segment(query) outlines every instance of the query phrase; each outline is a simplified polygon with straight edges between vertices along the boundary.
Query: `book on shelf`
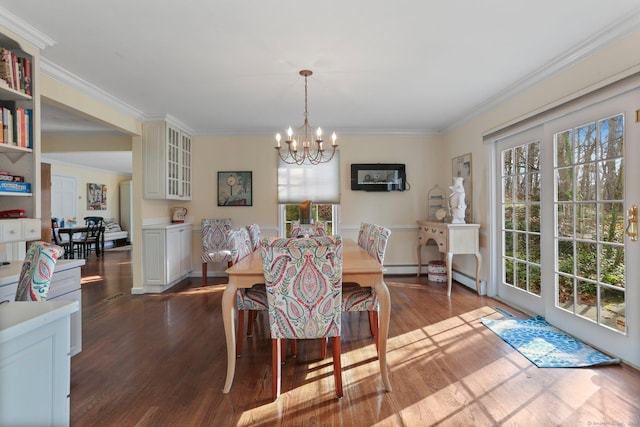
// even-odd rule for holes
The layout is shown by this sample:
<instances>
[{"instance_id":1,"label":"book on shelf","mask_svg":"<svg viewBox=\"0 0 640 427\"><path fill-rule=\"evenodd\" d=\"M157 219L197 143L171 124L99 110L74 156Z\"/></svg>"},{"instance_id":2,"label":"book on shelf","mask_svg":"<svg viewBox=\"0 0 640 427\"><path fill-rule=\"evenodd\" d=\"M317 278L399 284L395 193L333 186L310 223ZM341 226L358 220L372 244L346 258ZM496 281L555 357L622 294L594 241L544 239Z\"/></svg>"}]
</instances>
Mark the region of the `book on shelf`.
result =
<instances>
[{"instance_id":1,"label":"book on shelf","mask_svg":"<svg viewBox=\"0 0 640 427\"><path fill-rule=\"evenodd\" d=\"M31 82L32 78L31 59L26 57L19 57L13 52L6 48L0 48L0 79L7 83L7 86L12 89L26 94L27 95L31 96L32 90Z\"/></svg>"},{"instance_id":2,"label":"book on shelf","mask_svg":"<svg viewBox=\"0 0 640 427\"><path fill-rule=\"evenodd\" d=\"M1 139L5 144L17 146L24 148L33 148L33 109L18 107L14 101L0 101L0 105L2 120L3 135Z\"/></svg>"}]
</instances>

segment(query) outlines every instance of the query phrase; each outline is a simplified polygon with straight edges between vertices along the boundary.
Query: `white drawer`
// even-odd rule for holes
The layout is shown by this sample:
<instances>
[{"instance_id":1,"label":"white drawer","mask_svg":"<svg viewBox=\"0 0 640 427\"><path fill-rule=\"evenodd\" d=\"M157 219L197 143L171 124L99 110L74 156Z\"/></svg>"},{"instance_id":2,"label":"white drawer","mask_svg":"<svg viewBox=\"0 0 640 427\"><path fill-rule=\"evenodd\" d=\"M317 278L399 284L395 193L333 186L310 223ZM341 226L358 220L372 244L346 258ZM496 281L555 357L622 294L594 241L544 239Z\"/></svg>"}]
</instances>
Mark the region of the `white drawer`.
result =
<instances>
[{"instance_id":1,"label":"white drawer","mask_svg":"<svg viewBox=\"0 0 640 427\"><path fill-rule=\"evenodd\" d=\"M23 240L28 241L39 240L41 237L41 221L38 219L23 219L22 221L23 229L22 227L23 233Z\"/></svg>"},{"instance_id":2,"label":"white drawer","mask_svg":"<svg viewBox=\"0 0 640 427\"><path fill-rule=\"evenodd\" d=\"M47 299L52 299L80 289L81 273L80 268L72 268L72 269L56 272L54 269L54 274L51 283Z\"/></svg>"},{"instance_id":3,"label":"white drawer","mask_svg":"<svg viewBox=\"0 0 640 427\"><path fill-rule=\"evenodd\" d=\"M1 242L15 242L23 240L22 238L23 234L23 226L21 220L2 220L0 223L0 238Z\"/></svg>"}]
</instances>

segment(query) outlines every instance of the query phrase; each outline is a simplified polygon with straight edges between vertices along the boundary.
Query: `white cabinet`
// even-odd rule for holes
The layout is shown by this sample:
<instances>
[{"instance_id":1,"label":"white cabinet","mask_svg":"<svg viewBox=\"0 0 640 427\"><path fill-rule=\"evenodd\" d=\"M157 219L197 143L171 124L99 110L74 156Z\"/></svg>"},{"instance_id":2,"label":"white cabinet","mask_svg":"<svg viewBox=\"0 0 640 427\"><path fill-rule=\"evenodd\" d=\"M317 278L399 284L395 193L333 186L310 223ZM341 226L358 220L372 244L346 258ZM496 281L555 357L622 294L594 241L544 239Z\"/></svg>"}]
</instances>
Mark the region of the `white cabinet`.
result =
<instances>
[{"instance_id":1,"label":"white cabinet","mask_svg":"<svg viewBox=\"0 0 640 427\"><path fill-rule=\"evenodd\" d=\"M41 221L37 219L15 219L13 220L0 220L0 243L7 243L36 240L40 239L41 233Z\"/></svg>"},{"instance_id":2,"label":"white cabinet","mask_svg":"<svg viewBox=\"0 0 640 427\"><path fill-rule=\"evenodd\" d=\"M22 210L27 218L40 218L41 212L40 181L40 117L39 48L21 39L10 37L0 32L0 50L4 49L2 57L9 57L16 66L11 83L0 82L0 106L4 108L3 115L10 113L13 118L12 125L0 138L0 170L6 171L13 176L22 177L23 182L14 182L1 181L6 186L0 189L0 211ZM22 77L29 75L30 79ZM39 230L36 238L40 237Z\"/></svg>"},{"instance_id":3,"label":"white cabinet","mask_svg":"<svg viewBox=\"0 0 640 427\"><path fill-rule=\"evenodd\" d=\"M147 226L143 227L143 286L145 293L161 293L186 277L191 271L191 242L192 224L167 224Z\"/></svg>"},{"instance_id":4,"label":"white cabinet","mask_svg":"<svg viewBox=\"0 0 640 427\"><path fill-rule=\"evenodd\" d=\"M0 397L0 426L65 426L70 424L70 315L78 311L79 307L77 302L61 301L48 301L44 302L12 302L2 305L0 312Z\"/></svg>"},{"instance_id":5,"label":"white cabinet","mask_svg":"<svg viewBox=\"0 0 640 427\"><path fill-rule=\"evenodd\" d=\"M143 123L143 147L144 177L143 192L145 198L156 199L191 200L191 152L192 138L187 132L166 121L150 121Z\"/></svg>"},{"instance_id":6,"label":"white cabinet","mask_svg":"<svg viewBox=\"0 0 640 427\"><path fill-rule=\"evenodd\" d=\"M82 317L81 308L82 304L81 291L81 271L80 267L85 264L85 260L69 260L59 259L56 263L49 290L47 301L76 301L81 309L71 315L71 356L74 356L82 351ZM0 301L14 301L22 265L21 261L13 261L9 265L0 267Z\"/></svg>"}]
</instances>

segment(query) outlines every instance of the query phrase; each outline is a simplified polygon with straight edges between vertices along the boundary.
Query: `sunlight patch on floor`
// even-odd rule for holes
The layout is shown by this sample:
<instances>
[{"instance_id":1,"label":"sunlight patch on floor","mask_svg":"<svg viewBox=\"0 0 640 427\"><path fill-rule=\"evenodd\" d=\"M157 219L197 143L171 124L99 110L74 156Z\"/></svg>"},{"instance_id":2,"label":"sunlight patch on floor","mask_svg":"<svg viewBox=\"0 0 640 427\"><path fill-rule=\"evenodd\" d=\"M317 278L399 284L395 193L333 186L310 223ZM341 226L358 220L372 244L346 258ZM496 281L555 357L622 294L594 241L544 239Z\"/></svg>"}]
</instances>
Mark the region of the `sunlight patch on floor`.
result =
<instances>
[{"instance_id":1,"label":"sunlight patch on floor","mask_svg":"<svg viewBox=\"0 0 640 427\"><path fill-rule=\"evenodd\" d=\"M81 285L86 284L88 284L98 282L103 280L103 277L99 275L96 275L92 276L86 276L81 278Z\"/></svg>"}]
</instances>

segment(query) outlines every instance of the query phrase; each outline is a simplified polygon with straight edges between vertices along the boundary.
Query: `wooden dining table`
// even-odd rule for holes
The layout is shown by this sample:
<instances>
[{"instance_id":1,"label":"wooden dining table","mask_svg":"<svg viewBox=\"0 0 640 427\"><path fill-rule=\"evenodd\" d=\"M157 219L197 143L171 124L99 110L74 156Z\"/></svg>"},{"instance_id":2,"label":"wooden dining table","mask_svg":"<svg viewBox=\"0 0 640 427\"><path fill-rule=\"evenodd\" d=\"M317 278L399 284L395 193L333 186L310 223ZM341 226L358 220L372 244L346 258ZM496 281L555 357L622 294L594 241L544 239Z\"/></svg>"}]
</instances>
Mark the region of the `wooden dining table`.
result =
<instances>
[{"instance_id":1,"label":"wooden dining table","mask_svg":"<svg viewBox=\"0 0 640 427\"><path fill-rule=\"evenodd\" d=\"M390 296L389 291L383 279L383 267L377 260L372 257L352 239L345 239L343 249L343 282L356 283L364 287L374 287L379 299L379 333L378 354L381 377L386 391L392 391L387 365L386 354L388 333L390 318ZM233 382L236 364L236 343L235 326L236 304L235 306L237 288L249 288L256 284L264 283L264 278L261 251L257 250L228 269L229 282L226 286L222 298L222 313L227 349L227 373L223 393L229 393Z\"/></svg>"}]
</instances>

